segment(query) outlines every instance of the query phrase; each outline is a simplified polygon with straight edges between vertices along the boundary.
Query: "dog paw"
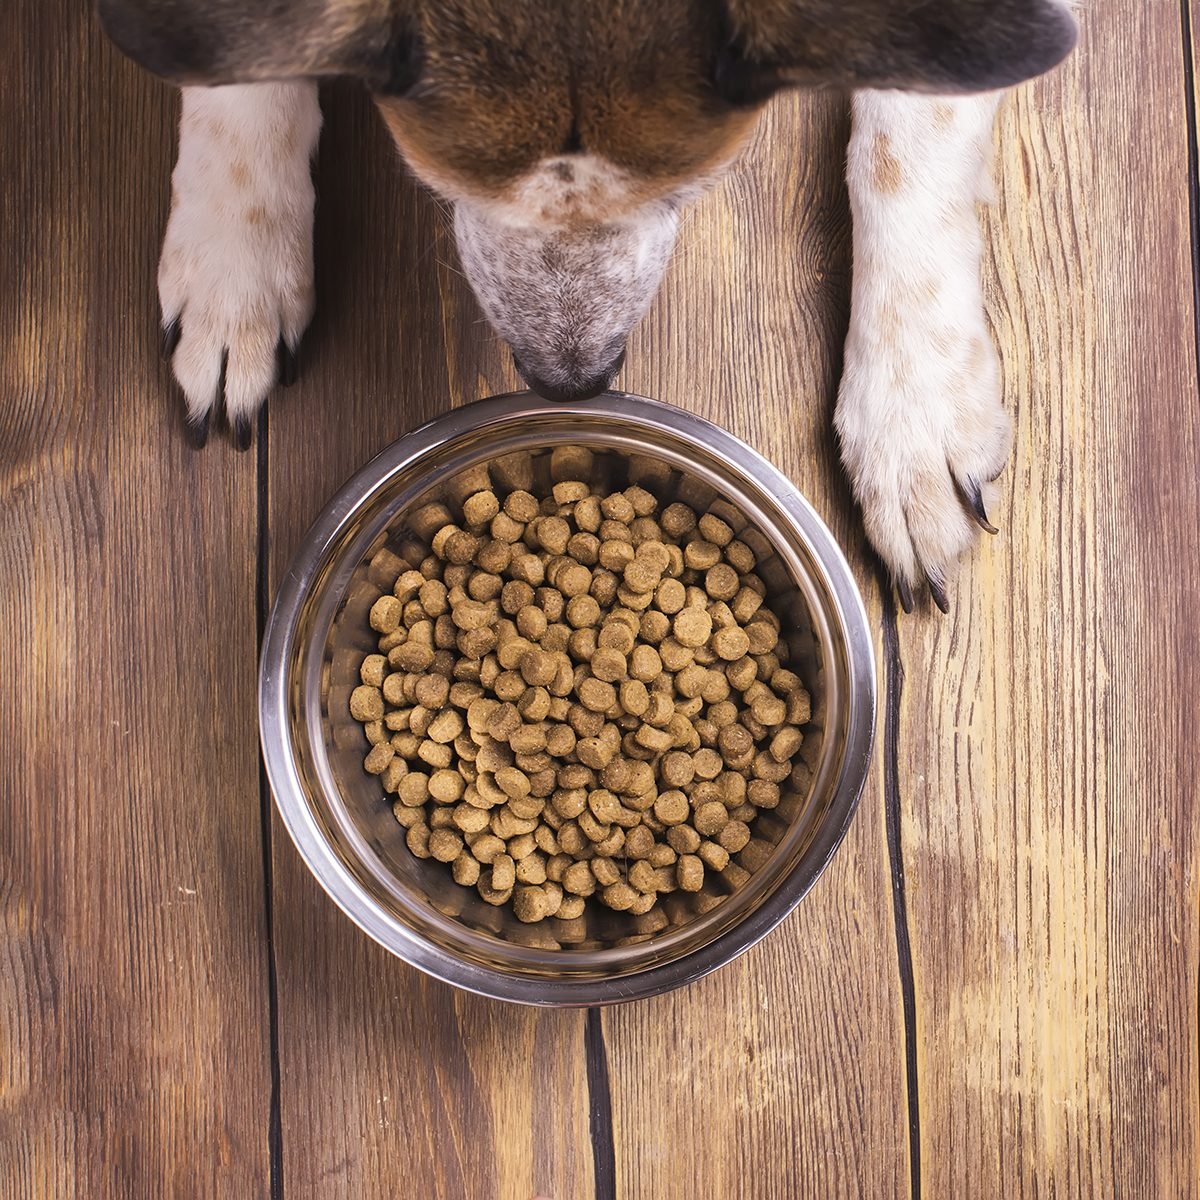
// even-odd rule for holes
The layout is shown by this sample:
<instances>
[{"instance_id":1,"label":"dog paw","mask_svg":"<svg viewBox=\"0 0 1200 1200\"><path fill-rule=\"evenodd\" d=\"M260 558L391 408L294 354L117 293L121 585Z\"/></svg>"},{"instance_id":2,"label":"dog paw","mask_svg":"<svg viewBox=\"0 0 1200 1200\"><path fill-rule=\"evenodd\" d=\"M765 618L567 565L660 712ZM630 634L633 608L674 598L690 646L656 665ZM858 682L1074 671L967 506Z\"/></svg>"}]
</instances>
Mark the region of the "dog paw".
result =
<instances>
[{"instance_id":1,"label":"dog paw","mask_svg":"<svg viewBox=\"0 0 1200 1200\"><path fill-rule=\"evenodd\" d=\"M835 420L843 458L864 517L866 533L890 571L905 612L912 612L914 592L924 581L937 607L948 612L947 588L959 559L974 545L980 529L995 533L986 511L984 490L1003 468L1011 442L1011 424L1001 404L997 355L984 327L940 336L917 352L904 355L891 338L890 349L876 342L868 349L850 338Z\"/></svg>"},{"instance_id":2,"label":"dog paw","mask_svg":"<svg viewBox=\"0 0 1200 1200\"><path fill-rule=\"evenodd\" d=\"M249 447L256 413L275 382L292 383L297 373L297 347L314 309L312 225L315 196L309 164L320 120L316 103L282 85L252 86L185 90L179 157L173 176L172 206L157 274L165 353L184 395L188 425L197 444L204 444L214 414L225 413L237 448Z\"/></svg>"}]
</instances>

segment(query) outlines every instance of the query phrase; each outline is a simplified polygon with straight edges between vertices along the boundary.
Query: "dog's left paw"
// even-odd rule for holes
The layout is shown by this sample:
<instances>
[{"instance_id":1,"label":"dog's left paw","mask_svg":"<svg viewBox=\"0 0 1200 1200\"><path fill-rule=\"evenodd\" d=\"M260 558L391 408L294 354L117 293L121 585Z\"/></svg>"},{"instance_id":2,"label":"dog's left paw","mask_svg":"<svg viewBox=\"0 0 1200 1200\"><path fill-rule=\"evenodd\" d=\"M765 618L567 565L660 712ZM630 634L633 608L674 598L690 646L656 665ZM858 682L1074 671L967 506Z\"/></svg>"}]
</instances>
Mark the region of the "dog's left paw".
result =
<instances>
[{"instance_id":1,"label":"dog's left paw","mask_svg":"<svg viewBox=\"0 0 1200 1200\"><path fill-rule=\"evenodd\" d=\"M904 339L855 339L852 330L835 420L843 458L864 517L868 537L889 568L905 611L912 610L914 591L925 581L936 605L948 612L947 587L959 559L976 541L980 528L995 533L986 513L983 489L1002 470L1011 442L1011 423L1001 403L997 355L982 323L978 328L949 333L919 351L903 352Z\"/></svg>"}]
</instances>

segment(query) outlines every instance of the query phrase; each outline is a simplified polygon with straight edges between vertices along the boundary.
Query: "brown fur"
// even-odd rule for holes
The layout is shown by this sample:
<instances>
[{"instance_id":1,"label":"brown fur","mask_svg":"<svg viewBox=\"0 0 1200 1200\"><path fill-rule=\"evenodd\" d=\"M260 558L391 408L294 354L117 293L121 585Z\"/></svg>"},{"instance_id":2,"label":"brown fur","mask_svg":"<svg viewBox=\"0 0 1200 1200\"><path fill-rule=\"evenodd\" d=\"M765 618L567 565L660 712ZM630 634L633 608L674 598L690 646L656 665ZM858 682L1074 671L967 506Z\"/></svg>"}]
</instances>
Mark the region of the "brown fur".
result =
<instances>
[{"instance_id":1,"label":"brown fur","mask_svg":"<svg viewBox=\"0 0 1200 1200\"><path fill-rule=\"evenodd\" d=\"M388 128L418 173L453 191L495 199L543 159L580 149L602 156L634 180L631 202L657 198L727 161L750 127L756 107L780 85L822 83L968 89L1003 85L1044 69L1068 51L1075 35L1069 17L1043 0L941 0L916 6L905 0L295 0L99 0L100 14L114 40L143 65L180 83L240 82L305 75L358 74L374 92Z\"/></svg>"},{"instance_id":2,"label":"brown fur","mask_svg":"<svg viewBox=\"0 0 1200 1200\"><path fill-rule=\"evenodd\" d=\"M893 194L899 190L904 181L903 172L900 162L893 152L890 141L886 134L877 134L872 149L872 180L877 190L884 194Z\"/></svg>"}]
</instances>

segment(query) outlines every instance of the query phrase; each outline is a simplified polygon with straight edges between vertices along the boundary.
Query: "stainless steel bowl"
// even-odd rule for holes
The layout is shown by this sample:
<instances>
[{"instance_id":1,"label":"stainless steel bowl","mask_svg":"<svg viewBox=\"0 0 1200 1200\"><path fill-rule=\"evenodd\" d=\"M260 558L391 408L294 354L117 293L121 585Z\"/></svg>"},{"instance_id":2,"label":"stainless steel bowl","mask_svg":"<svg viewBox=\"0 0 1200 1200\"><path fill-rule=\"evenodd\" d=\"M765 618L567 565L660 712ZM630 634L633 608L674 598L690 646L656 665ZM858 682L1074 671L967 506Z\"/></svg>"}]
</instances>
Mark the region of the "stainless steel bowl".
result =
<instances>
[{"instance_id":1,"label":"stainless steel bowl","mask_svg":"<svg viewBox=\"0 0 1200 1200\"><path fill-rule=\"evenodd\" d=\"M852 818L868 770L875 717L876 686L872 642L860 597L844 558L825 525L787 479L747 445L702 418L649 399L614 392L579 404L552 405L526 393L498 397L448 412L386 448L341 489L309 531L279 587L263 643L259 700L262 749L278 810L303 859L337 905L369 935L405 961L458 987L505 1000L546 1006L608 1003L656 994L689 982L729 961L765 935L795 907L832 856ZM464 470L520 451L546 461L553 446L586 444L614 474L669 469L671 486L731 501L775 551L761 568L789 642L790 662L813 694L813 717L802 748L807 782L753 822L753 840L735 859L751 869L713 877L693 899L675 894L671 926L647 936L626 914L595 913L582 943L558 944L553 921L527 927L454 883L443 864L411 856L378 780L361 769L367 741L347 709L363 656L375 648L366 612L380 591L378 556L409 512L445 494Z\"/></svg>"}]
</instances>

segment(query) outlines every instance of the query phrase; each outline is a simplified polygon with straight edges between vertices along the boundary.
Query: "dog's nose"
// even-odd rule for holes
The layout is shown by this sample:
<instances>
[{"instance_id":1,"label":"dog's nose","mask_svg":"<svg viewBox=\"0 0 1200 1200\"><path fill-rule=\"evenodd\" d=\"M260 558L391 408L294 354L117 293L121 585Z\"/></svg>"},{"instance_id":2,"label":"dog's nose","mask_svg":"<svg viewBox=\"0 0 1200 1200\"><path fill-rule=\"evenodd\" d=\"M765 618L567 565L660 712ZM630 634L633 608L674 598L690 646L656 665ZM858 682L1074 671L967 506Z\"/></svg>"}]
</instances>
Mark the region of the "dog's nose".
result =
<instances>
[{"instance_id":1,"label":"dog's nose","mask_svg":"<svg viewBox=\"0 0 1200 1200\"><path fill-rule=\"evenodd\" d=\"M544 398L553 402L563 403L584 401L595 397L606 391L623 364L626 350L622 349L619 355L606 368L588 377L562 384L552 384L542 379L534 372L525 367L518 355L514 354L514 363L518 371L532 390Z\"/></svg>"}]
</instances>

